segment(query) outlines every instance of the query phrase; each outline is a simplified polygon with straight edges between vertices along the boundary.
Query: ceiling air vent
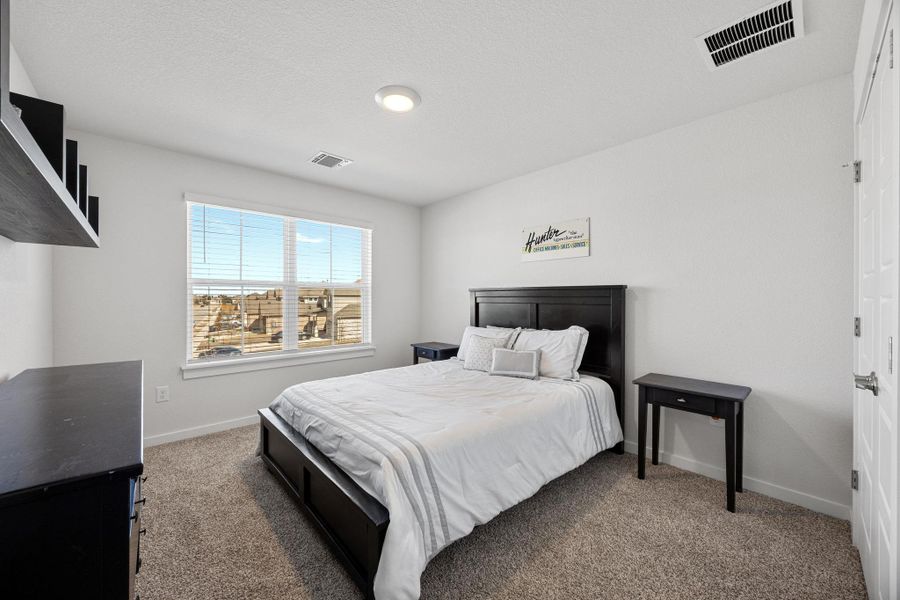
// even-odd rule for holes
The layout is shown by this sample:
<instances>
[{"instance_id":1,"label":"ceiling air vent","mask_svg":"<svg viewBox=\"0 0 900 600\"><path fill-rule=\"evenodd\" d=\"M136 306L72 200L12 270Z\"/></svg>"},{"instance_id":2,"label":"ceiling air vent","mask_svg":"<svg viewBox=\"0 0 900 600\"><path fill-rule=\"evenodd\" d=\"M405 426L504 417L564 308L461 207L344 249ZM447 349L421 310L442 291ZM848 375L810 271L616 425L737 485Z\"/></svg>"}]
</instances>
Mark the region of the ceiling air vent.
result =
<instances>
[{"instance_id":1,"label":"ceiling air vent","mask_svg":"<svg viewBox=\"0 0 900 600\"><path fill-rule=\"evenodd\" d=\"M329 168L339 168L350 164L354 161L324 152L320 152L311 159L310 162Z\"/></svg>"},{"instance_id":2,"label":"ceiling air vent","mask_svg":"<svg viewBox=\"0 0 900 600\"><path fill-rule=\"evenodd\" d=\"M769 47L803 36L802 0L789 0L772 4L739 21L706 33L696 38L709 68L714 69L733 62Z\"/></svg>"}]
</instances>

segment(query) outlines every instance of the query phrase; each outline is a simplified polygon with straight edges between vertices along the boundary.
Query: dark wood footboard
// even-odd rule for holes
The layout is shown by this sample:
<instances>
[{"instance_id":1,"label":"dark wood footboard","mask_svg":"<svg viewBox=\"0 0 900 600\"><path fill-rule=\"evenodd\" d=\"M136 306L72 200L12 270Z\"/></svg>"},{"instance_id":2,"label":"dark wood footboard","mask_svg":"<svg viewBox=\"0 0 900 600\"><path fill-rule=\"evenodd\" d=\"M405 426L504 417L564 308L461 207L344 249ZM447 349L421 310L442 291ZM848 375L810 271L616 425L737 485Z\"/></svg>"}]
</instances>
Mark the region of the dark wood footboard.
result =
<instances>
[{"instance_id":1,"label":"dark wood footboard","mask_svg":"<svg viewBox=\"0 0 900 600\"><path fill-rule=\"evenodd\" d=\"M387 509L373 497L363 490L342 471L270 409L261 409L260 414L260 438L261 456L267 467L286 488L317 527L367 598L374 599L373 586L389 517Z\"/></svg>"}]
</instances>

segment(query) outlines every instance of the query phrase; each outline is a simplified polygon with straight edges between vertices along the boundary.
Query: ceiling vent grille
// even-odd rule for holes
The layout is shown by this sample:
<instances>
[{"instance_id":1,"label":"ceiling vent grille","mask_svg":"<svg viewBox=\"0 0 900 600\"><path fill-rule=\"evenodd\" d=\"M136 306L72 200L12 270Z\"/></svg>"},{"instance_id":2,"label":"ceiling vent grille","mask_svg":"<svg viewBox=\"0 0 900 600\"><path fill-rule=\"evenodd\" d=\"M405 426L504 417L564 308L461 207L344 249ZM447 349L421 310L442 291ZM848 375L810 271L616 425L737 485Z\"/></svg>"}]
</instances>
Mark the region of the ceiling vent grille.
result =
<instances>
[{"instance_id":1,"label":"ceiling vent grille","mask_svg":"<svg viewBox=\"0 0 900 600\"><path fill-rule=\"evenodd\" d=\"M789 0L774 3L737 22L704 34L696 39L703 53L707 65L713 70L775 45L803 36L802 0Z\"/></svg>"},{"instance_id":2,"label":"ceiling vent grille","mask_svg":"<svg viewBox=\"0 0 900 600\"><path fill-rule=\"evenodd\" d=\"M352 160L324 152L320 152L312 158L311 157L310 162L329 168L339 168L351 164Z\"/></svg>"}]
</instances>

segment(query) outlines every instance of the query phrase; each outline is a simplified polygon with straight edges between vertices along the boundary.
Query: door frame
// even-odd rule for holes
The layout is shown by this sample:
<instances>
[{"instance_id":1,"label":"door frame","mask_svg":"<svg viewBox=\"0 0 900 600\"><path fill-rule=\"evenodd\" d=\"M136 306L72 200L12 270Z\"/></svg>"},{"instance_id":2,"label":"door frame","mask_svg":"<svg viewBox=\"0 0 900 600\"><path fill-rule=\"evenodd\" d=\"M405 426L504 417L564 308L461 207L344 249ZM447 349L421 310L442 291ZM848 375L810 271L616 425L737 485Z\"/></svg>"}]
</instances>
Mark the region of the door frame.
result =
<instances>
[{"instance_id":1,"label":"door frame","mask_svg":"<svg viewBox=\"0 0 900 600\"><path fill-rule=\"evenodd\" d=\"M868 0L865 6L853 76L854 83L862 83L858 87L854 86L853 94L854 106L852 121L853 160L845 166L853 169L853 162L860 156L859 129L866 107L873 80L875 61L888 26L888 18L891 13L893 0ZM859 266L858 209L861 190L859 185L853 186L852 258L853 269L852 296L853 313L849 322L860 316L859 293ZM859 452L856 430L859 409L856 401L854 385L851 381L848 385L852 408L852 468L855 472L859 466L857 460ZM855 508L858 495L851 493L851 534L854 545L859 543L859 525ZM851 374L856 367L859 348L859 338L854 335L851 361Z\"/></svg>"},{"instance_id":2,"label":"door frame","mask_svg":"<svg viewBox=\"0 0 900 600\"><path fill-rule=\"evenodd\" d=\"M854 86L853 93L854 106L852 124L853 156L858 158L861 154L859 141L860 125L865 114L872 85L876 59L883 43L888 43L885 37L891 27L900 32L900 14L900 3L893 0L866 0L860 34L853 77ZM853 317L860 316L859 294L859 213L858 209L862 187L855 185L853 195L853 274L852 295ZM859 441L856 433L859 411L855 390L852 381L849 385L853 418L852 468L858 471ZM861 533L857 510L858 495L854 490L851 495L851 533L853 544L859 546ZM856 369L860 338L853 336L852 368ZM894 541L900 542L900 518L894 516ZM900 485L900 461L897 461L896 485ZM900 89L894 96L894 102L900 101ZM866 164L861 166L865 177Z\"/></svg>"}]
</instances>

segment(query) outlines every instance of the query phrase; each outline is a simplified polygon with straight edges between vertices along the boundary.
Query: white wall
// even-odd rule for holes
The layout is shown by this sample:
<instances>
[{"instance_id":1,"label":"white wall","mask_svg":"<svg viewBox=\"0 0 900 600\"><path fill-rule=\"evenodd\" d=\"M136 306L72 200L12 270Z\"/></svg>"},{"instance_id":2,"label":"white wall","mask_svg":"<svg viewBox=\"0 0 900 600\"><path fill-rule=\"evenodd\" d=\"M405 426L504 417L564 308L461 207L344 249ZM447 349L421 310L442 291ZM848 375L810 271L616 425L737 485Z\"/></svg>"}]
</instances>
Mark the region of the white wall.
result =
<instances>
[{"instance_id":1,"label":"white wall","mask_svg":"<svg viewBox=\"0 0 900 600\"><path fill-rule=\"evenodd\" d=\"M101 197L100 249L60 248L54 249L54 362L59 365L143 358L145 367L145 433L151 443L210 430L210 425L251 416L289 385L303 381L405 364L409 364L409 343L416 341L419 319L419 210L411 206L211 160L79 132L68 135L79 141L79 155L89 167L91 190ZM180 369L185 360L186 287L186 191L367 221L374 227L373 291L375 356L182 381ZM170 385L171 401L155 404L155 387Z\"/></svg>"},{"instance_id":2,"label":"white wall","mask_svg":"<svg viewBox=\"0 0 900 600\"><path fill-rule=\"evenodd\" d=\"M426 207L422 219L422 338L455 341L468 321L468 287L484 286L627 284L626 376L628 380L650 371L743 384L753 387L746 414L745 471L747 487L847 518L851 453L851 289L852 190L848 172L840 166L851 158L851 78L847 76L816 84ZM724 465L724 431L701 416L671 411L663 417L663 449L672 463L721 478ZM591 218L592 255L588 258L530 263L519 262L521 227L586 216ZM626 396L626 436L629 450L636 451L636 391L629 384Z\"/></svg>"},{"instance_id":3,"label":"white wall","mask_svg":"<svg viewBox=\"0 0 900 600\"><path fill-rule=\"evenodd\" d=\"M0 237L0 383L28 368L51 366L52 358L52 256L50 246L15 243L4 237ZM12 47L10 59L10 87L13 91L37 97L36 91L22 65L16 51Z\"/></svg>"}]
</instances>

